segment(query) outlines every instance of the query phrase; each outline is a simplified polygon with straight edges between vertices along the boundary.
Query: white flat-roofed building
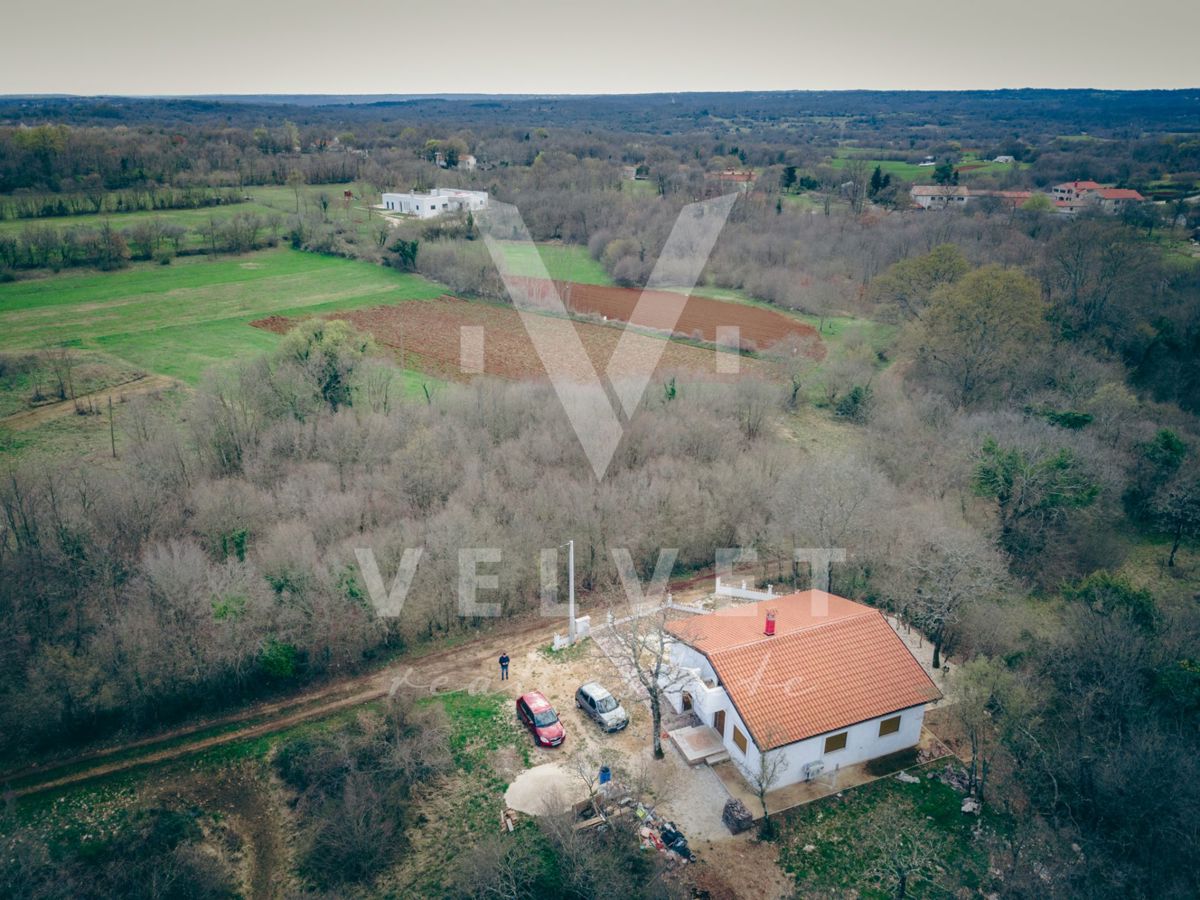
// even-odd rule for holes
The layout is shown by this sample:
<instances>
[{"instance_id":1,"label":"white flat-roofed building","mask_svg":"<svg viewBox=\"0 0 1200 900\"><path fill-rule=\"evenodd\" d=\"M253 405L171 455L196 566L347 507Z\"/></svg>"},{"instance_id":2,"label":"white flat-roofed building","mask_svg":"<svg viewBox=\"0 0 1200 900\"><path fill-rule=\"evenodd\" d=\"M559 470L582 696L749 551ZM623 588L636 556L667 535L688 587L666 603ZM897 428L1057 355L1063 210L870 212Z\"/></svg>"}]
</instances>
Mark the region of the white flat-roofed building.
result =
<instances>
[{"instance_id":1,"label":"white flat-roofed building","mask_svg":"<svg viewBox=\"0 0 1200 900\"><path fill-rule=\"evenodd\" d=\"M383 193L381 208L387 211L416 216L423 219L435 217L450 212L483 210L488 206L488 193L484 191L476 191L447 188L435 188L427 193Z\"/></svg>"}]
</instances>

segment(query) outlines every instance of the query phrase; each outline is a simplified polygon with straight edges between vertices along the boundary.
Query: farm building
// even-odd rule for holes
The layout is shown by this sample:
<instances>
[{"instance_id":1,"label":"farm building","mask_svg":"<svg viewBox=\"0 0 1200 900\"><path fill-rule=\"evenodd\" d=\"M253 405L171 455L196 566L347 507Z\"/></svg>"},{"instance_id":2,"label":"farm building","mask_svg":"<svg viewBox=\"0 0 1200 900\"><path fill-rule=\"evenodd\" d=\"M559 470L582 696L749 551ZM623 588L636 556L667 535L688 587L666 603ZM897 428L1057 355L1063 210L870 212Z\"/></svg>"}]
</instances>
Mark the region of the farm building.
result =
<instances>
[{"instance_id":1,"label":"farm building","mask_svg":"<svg viewBox=\"0 0 1200 900\"><path fill-rule=\"evenodd\" d=\"M971 197L971 192L967 187L943 185L914 185L910 190L910 195L915 205L924 209L941 209L951 206L958 206L965 205Z\"/></svg>"},{"instance_id":2,"label":"farm building","mask_svg":"<svg viewBox=\"0 0 1200 900\"><path fill-rule=\"evenodd\" d=\"M1102 211L1108 213L1120 213L1126 206L1143 202L1145 199L1137 190L1117 188L1102 188L1093 192L1089 195Z\"/></svg>"},{"instance_id":3,"label":"farm building","mask_svg":"<svg viewBox=\"0 0 1200 900\"><path fill-rule=\"evenodd\" d=\"M380 208L425 219L456 211L475 211L485 209L488 204L488 192L445 188L435 188L427 193L383 193Z\"/></svg>"},{"instance_id":4,"label":"farm building","mask_svg":"<svg viewBox=\"0 0 1200 900\"><path fill-rule=\"evenodd\" d=\"M940 209L963 206L977 200L989 198L999 205L1018 208L1032 197L1033 191L1009 190L973 189L961 186L915 185L909 191L915 205L923 209Z\"/></svg>"},{"instance_id":5,"label":"farm building","mask_svg":"<svg viewBox=\"0 0 1200 900\"><path fill-rule=\"evenodd\" d=\"M763 754L780 754L787 761L773 788L809 780L821 774L914 747L919 743L926 704L942 699L939 689L878 610L823 591L805 591L668 622L674 675L664 687L668 701L679 713L690 709L713 734L741 769L756 774Z\"/></svg>"}]
</instances>

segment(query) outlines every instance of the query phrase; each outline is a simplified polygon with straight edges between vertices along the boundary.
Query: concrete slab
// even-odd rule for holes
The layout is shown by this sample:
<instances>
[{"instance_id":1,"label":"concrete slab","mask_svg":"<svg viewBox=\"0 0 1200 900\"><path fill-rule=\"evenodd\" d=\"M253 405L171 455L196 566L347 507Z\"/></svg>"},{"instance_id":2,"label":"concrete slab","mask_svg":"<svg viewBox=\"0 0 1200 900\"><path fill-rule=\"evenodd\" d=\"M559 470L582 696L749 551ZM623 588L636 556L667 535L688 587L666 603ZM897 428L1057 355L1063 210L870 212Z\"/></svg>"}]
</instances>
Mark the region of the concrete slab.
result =
<instances>
[{"instance_id":1,"label":"concrete slab","mask_svg":"<svg viewBox=\"0 0 1200 900\"><path fill-rule=\"evenodd\" d=\"M676 825L684 834L693 850L702 851L705 845L730 839L731 835L721 818L725 804L730 796L712 769L705 765L688 766L681 754L668 751L664 760L651 760L647 752L647 763L662 781L654 792L658 799L655 806L656 812Z\"/></svg>"},{"instance_id":2,"label":"concrete slab","mask_svg":"<svg viewBox=\"0 0 1200 900\"><path fill-rule=\"evenodd\" d=\"M668 736L678 749L689 765L696 765L716 756L726 753L721 737L714 729L708 726L701 725L681 728L668 732Z\"/></svg>"}]
</instances>

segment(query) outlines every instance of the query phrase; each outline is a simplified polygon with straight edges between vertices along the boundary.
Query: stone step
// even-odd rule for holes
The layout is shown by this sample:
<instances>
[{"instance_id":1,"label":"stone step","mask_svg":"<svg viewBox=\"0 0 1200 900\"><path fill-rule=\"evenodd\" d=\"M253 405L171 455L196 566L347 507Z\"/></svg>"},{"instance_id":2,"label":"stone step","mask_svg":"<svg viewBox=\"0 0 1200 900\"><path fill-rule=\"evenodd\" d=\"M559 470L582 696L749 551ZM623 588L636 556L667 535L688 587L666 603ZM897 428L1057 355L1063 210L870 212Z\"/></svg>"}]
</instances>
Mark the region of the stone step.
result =
<instances>
[{"instance_id":1,"label":"stone step","mask_svg":"<svg viewBox=\"0 0 1200 900\"><path fill-rule=\"evenodd\" d=\"M728 761L731 757L727 751L723 751L721 752L710 756L705 759L705 763L711 766L720 763Z\"/></svg>"}]
</instances>

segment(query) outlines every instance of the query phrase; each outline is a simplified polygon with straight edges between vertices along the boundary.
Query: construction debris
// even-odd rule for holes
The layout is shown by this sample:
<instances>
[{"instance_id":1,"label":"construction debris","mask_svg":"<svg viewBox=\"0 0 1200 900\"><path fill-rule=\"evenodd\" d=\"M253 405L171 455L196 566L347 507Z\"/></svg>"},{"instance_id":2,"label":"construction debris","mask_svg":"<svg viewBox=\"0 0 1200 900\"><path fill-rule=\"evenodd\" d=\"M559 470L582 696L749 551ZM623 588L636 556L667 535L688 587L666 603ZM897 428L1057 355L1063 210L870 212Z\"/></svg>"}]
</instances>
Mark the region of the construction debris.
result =
<instances>
[{"instance_id":1,"label":"construction debris","mask_svg":"<svg viewBox=\"0 0 1200 900\"><path fill-rule=\"evenodd\" d=\"M969 776L962 767L953 764L949 764L935 772L930 773L930 778L941 782L961 793L966 793L969 789Z\"/></svg>"},{"instance_id":2,"label":"construction debris","mask_svg":"<svg viewBox=\"0 0 1200 900\"><path fill-rule=\"evenodd\" d=\"M913 784L920 783L920 778L909 774L905 771L901 771L894 776L896 780L906 784Z\"/></svg>"},{"instance_id":3,"label":"construction debris","mask_svg":"<svg viewBox=\"0 0 1200 900\"><path fill-rule=\"evenodd\" d=\"M673 822L666 821L656 814L652 807L648 808L639 802L634 809L634 814L641 824L638 829L638 833L641 845L644 849L651 849L664 854L673 862L686 862L692 860L692 855L686 839Z\"/></svg>"},{"instance_id":4,"label":"construction debris","mask_svg":"<svg viewBox=\"0 0 1200 900\"><path fill-rule=\"evenodd\" d=\"M731 798L725 804L722 815L722 820L733 834L739 834L751 828L754 820L753 816L743 802L737 799Z\"/></svg>"}]
</instances>

